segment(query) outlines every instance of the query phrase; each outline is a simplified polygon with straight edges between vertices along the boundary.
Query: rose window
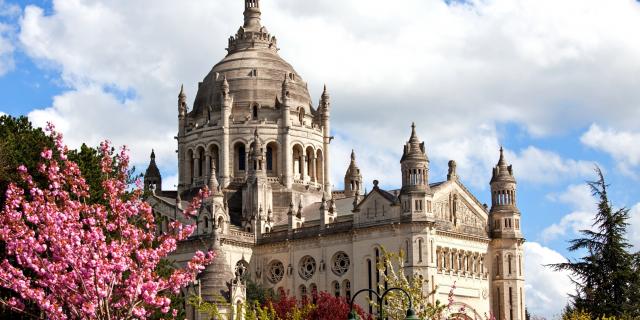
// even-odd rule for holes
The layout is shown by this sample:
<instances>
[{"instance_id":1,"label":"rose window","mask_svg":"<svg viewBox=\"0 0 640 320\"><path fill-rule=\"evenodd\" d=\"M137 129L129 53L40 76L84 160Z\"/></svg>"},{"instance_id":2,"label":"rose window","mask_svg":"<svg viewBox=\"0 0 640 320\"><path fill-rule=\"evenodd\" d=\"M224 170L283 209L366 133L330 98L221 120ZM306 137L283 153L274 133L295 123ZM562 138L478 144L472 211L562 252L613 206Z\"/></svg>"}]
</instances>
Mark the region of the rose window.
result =
<instances>
[{"instance_id":1,"label":"rose window","mask_svg":"<svg viewBox=\"0 0 640 320\"><path fill-rule=\"evenodd\" d=\"M299 273L300 277L306 280L310 279L312 277L316 270L316 264L315 259L314 259L310 256L305 256L300 260L299 269Z\"/></svg>"},{"instance_id":2,"label":"rose window","mask_svg":"<svg viewBox=\"0 0 640 320\"><path fill-rule=\"evenodd\" d=\"M341 251L334 254L332 261L332 270L336 275L341 276L345 274L348 270L350 265L350 261L349 257L346 253Z\"/></svg>"},{"instance_id":3,"label":"rose window","mask_svg":"<svg viewBox=\"0 0 640 320\"><path fill-rule=\"evenodd\" d=\"M284 270L284 266L281 261L275 260L269 264L268 274L267 275L268 279L271 283L275 284L281 281L284 275L285 269Z\"/></svg>"}]
</instances>

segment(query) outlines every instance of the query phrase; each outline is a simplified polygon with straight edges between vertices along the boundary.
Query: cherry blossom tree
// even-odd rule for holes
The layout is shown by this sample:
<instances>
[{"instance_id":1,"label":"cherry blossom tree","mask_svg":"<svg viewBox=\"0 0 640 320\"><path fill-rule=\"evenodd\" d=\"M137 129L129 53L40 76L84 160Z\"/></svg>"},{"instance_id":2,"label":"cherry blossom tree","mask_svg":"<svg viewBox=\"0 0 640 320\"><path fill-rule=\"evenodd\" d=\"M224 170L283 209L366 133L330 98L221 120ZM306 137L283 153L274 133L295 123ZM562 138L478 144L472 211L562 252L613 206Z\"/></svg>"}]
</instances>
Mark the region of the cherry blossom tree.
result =
<instances>
[{"instance_id":1,"label":"cherry blossom tree","mask_svg":"<svg viewBox=\"0 0 640 320\"><path fill-rule=\"evenodd\" d=\"M15 311L30 312L24 305L35 306L39 312L32 317L54 319L145 319L157 310L171 317L178 311L171 308L169 296L195 280L196 275L213 259L213 252L204 253L199 250L183 269L176 270L167 276L159 276L155 271L160 261L176 249L177 243L193 233L195 226L172 222L168 233L157 234L151 207L142 200L142 190L139 181L133 189L127 182L129 160L125 146L116 154L107 141L101 144L104 204L89 202L89 188L76 163L67 159L67 149L60 134L50 124L46 129L55 142L55 148L43 150L37 172L46 177L46 183L37 183L24 165L18 168L21 181L10 183L6 193L6 201L0 213L0 240L5 250L0 266L0 286L12 293L10 297L0 297L0 305ZM204 188L185 211L186 215L195 215L208 191Z\"/></svg>"}]
</instances>

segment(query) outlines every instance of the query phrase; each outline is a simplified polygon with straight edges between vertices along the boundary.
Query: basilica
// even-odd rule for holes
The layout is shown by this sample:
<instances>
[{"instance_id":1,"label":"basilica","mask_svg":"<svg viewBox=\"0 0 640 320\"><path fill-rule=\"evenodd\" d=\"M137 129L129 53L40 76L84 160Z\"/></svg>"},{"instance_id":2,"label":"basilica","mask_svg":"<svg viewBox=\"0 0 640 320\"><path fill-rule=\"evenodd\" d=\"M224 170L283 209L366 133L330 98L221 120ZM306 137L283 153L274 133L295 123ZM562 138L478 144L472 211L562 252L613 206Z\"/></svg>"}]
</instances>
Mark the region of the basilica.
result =
<instances>
[{"instance_id":1,"label":"basilica","mask_svg":"<svg viewBox=\"0 0 640 320\"><path fill-rule=\"evenodd\" d=\"M238 310L246 300L246 278L268 288L301 298L317 291L326 291L349 299L356 291L366 288L377 290L381 277L376 267L383 249L404 253L404 274L426 278L425 292L437 291L430 299L445 302L454 283L454 302L465 309L471 319L493 314L498 320L525 320L525 307L523 261L523 243L513 170L500 151L490 182L491 205L481 204L456 175L456 161L450 160L446 181L430 181L428 146L416 135L415 124L407 127L407 138L398 138L398 148L403 148L396 190L383 190L375 180L371 191L363 192L363 178L354 152L349 159L333 159L331 153L331 110L340 103L333 104L326 86L315 105L308 92L308 85L292 66L280 57L277 38L261 23L260 0L244 0L244 24L228 39L227 54L201 81L191 106L183 89L179 91L177 109L177 147L179 182L176 190L162 190L162 178L153 153L143 181L162 231L174 219L197 225L196 234L180 244L172 258L179 263L187 262L196 250L216 249L218 255L188 290L210 301L225 301L223 312L236 319ZM181 212L205 185L212 191L194 219L188 221ZM342 190L332 190L331 165L343 161L349 163ZM364 294L355 299L366 310L372 311ZM188 319L204 319L203 315L188 307Z\"/></svg>"}]
</instances>

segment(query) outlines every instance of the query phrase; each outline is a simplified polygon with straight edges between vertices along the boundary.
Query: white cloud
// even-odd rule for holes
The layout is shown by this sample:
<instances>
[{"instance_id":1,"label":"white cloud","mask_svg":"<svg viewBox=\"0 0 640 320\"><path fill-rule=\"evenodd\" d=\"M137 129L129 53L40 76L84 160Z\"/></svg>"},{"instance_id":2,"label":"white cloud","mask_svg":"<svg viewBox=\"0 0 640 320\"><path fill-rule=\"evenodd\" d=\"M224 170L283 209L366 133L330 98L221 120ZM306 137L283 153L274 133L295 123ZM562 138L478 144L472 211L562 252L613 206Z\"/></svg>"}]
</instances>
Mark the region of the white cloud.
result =
<instances>
[{"instance_id":1,"label":"white cloud","mask_svg":"<svg viewBox=\"0 0 640 320\"><path fill-rule=\"evenodd\" d=\"M569 277L569 273L565 271L558 272L545 265L564 262L568 261L561 254L536 242L527 242L524 244L525 256L525 274L526 282L525 287L527 307L532 314L543 316L549 319L559 318L562 310L567 303L569 298L568 295L573 293L573 285Z\"/></svg>"},{"instance_id":2,"label":"white cloud","mask_svg":"<svg viewBox=\"0 0 640 320\"><path fill-rule=\"evenodd\" d=\"M596 117L621 128L632 128L640 114L640 95L634 82L640 70L640 43L622 35L640 28L640 4L633 1L608 2L592 0L478 1L450 6L439 0L402 0L390 6L387 0L369 0L365 11L358 0L346 0L337 5L332 1L262 0L264 24L278 37L282 55L307 79L314 100L319 96L322 83L327 83L333 98L335 139L333 164L336 187L340 185L350 150L355 146L367 183L376 178L391 185L397 184L399 154L408 134L410 121L415 121L435 167L445 168L448 158L456 159L462 178L477 186L486 186L501 137L495 126L502 123L518 123L535 135L547 135L587 125ZM238 1L193 0L186 3L171 1L54 1L51 16L33 5L26 8L21 24L20 41L28 54L60 70L64 81L73 89L59 96L51 107L31 114L39 120L59 118L68 137L78 141L110 136L116 143L132 143L134 160L144 164L150 148L155 146L162 167L175 167L173 135L176 131L176 93L182 81L193 99L198 82L223 56L227 38L240 26L242 6ZM566 174L571 167L581 170L583 163L552 157L552 163L538 168ZM553 175L534 176L516 166L517 173L532 182L551 183ZM523 157L545 156L544 150L530 149ZM431 172L435 177L446 172Z\"/></svg>"},{"instance_id":3,"label":"white cloud","mask_svg":"<svg viewBox=\"0 0 640 320\"><path fill-rule=\"evenodd\" d=\"M15 30L14 26L7 22L17 17L20 13L20 7L14 4L7 4L4 0L0 0L0 21L4 20L4 22L0 22L0 76L2 76L15 68L14 55L15 50L14 37Z\"/></svg>"},{"instance_id":4,"label":"white cloud","mask_svg":"<svg viewBox=\"0 0 640 320\"><path fill-rule=\"evenodd\" d=\"M587 184L581 184L579 185L570 185L565 192L556 195L552 194L547 197L551 200L567 204L571 207L572 212L562 217L560 221L545 228L541 233L541 237L544 243L566 235L569 231L576 235L580 230L591 229L596 210L596 203Z\"/></svg>"},{"instance_id":5,"label":"white cloud","mask_svg":"<svg viewBox=\"0 0 640 320\"><path fill-rule=\"evenodd\" d=\"M587 161L569 159L565 159L555 152L540 149L534 146L530 146L522 150L518 154L506 153L513 157L513 163L515 174L519 180L542 184L554 183L569 178L584 177L593 173L595 163Z\"/></svg>"},{"instance_id":6,"label":"white cloud","mask_svg":"<svg viewBox=\"0 0 640 320\"><path fill-rule=\"evenodd\" d=\"M11 31L12 29L10 25L2 23L0 23L0 76L2 76L13 69L15 64L13 55L15 50L15 47L11 38Z\"/></svg>"},{"instance_id":7,"label":"white cloud","mask_svg":"<svg viewBox=\"0 0 640 320\"><path fill-rule=\"evenodd\" d=\"M630 218L628 222L629 223L628 232L628 238L631 244L634 246L635 250L640 250L640 203L637 204L630 208L629 215Z\"/></svg>"},{"instance_id":8,"label":"white cloud","mask_svg":"<svg viewBox=\"0 0 640 320\"><path fill-rule=\"evenodd\" d=\"M640 132L625 131L617 130L610 128L604 129L596 124L592 124L587 132L582 135L581 142L590 147L607 153L614 158L617 162L618 167L622 172L632 176L639 176L632 170L640 165L640 139Z\"/></svg>"}]
</instances>

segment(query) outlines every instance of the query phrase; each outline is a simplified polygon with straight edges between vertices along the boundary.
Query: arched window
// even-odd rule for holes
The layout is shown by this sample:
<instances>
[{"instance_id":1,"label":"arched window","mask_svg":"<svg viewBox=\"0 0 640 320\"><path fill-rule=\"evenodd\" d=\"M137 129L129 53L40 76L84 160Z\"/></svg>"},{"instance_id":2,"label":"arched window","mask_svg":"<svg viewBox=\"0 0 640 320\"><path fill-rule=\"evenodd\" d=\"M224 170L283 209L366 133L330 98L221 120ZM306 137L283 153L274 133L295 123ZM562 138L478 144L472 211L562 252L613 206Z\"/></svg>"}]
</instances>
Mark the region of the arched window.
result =
<instances>
[{"instance_id":1,"label":"arched window","mask_svg":"<svg viewBox=\"0 0 640 320\"><path fill-rule=\"evenodd\" d=\"M317 302L318 291L317 286L315 283L312 283L310 286L310 287L312 302L315 303Z\"/></svg>"},{"instance_id":2,"label":"arched window","mask_svg":"<svg viewBox=\"0 0 640 320\"><path fill-rule=\"evenodd\" d=\"M252 116L254 120L257 120L258 118L258 106L256 105L255 104L252 108Z\"/></svg>"},{"instance_id":3,"label":"arched window","mask_svg":"<svg viewBox=\"0 0 640 320\"><path fill-rule=\"evenodd\" d=\"M244 144L239 144L237 147L237 167L238 171L245 171L246 169L246 153Z\"/></svg>"},{"instance_id":4,"label":"arched window","mask_svg":"<svg viewBox=\"0 0 640 320\"><path fill-rule=\"evenodd\" d=\"M267 171L272 171L273 169L273 150L271 146L267 146L266 150L267 166Z\"/></svg>"},{"instance_id":5,"label":"arched window","mask_svg":"<svg viewBox=\"0 0 640 320\"><path fill-rule=\"evenodd\" d=\"M333 287L335 297L340 297L340 283L337 281L333 281L332 287Z\"/></svg>"},{"instance_id":6,"label":"arched window","mask_svg":"<svg viewBox=\"0 0 640 320\"><path fill-rule=\"evenodd\" d=\"M351 287L350 282L349 280L345 280L343 281L344 295L347 301L350 301L351 299Z\"/></svg>"},{"instance_id":7,"label":"arched window","mask_svg":"<svg viewBox=\"0 0 640 320\"><path fill-rule=\"evenodd\" d=\"M303 303L307 301L308 298L307 293L307 289L304 285L300 285L299 290L300 294L300 298Z\"/></svg>"},{"instance_id":8,"label":"arched window","mask_svg":"<svg viewBox=\"0 0 640 320\"><path fill-rule=\"evenodd\" d=\"M510 255L508 255L508 274L511 275L512 271L512 256Z\"/></svg>"}]
</instances>

